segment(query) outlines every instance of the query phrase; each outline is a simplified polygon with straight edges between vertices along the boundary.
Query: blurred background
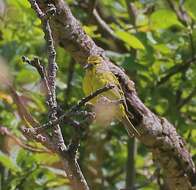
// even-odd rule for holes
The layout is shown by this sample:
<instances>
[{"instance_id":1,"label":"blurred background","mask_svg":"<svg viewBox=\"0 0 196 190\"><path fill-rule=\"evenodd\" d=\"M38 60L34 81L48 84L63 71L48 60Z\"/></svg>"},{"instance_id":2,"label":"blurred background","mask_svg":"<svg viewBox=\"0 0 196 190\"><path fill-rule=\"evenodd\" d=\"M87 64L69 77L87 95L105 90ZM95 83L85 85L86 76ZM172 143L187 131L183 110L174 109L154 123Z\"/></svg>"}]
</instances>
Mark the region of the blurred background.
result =
<instances>
[{"instance_id":1,"label":"blurred background","mask_svg":"<svg viewBox=\"0 0 196 190\"><path fill-rule=\"evenodd\" d=\"M82 24L84 29L100 47L104 48L108 57L116 64L123 68L134 82L139 96L145 104L155 113L166 118L175 125L178 132L185 140L195 162L196 160L196 60L196 4L194 0L98 0L96 4L90 0L67 0L74 15ZM30 189L39 190L70 190L69 184L58 157L54 154L27 150L26 145L41 148L40 144L33 142L26 142L19 129L23 124L19 116L16 105L6 85L11 85L15 87L32 116L42 123L47 122L47 109L39 75L34 68L22 62L21 58L24 54L30 58L38 56L43 64L47 63L46 47L40 21L31 8L27 0L0 0L0 190L26 190ZM126 186L144 190L167 189L159 166L154 162L150 152L135 139L128 140L126 132L121 124L113 122L110 126L104 127L92 125L83 133L78 155L81 168L92 190L119 190ZM57 47L57 63L59 67L57 79L57 98L59 106L65 111L71 106L77 103L84 95L81 88L84 71L63 49ZM73 132L71 127L65 124L61 126L66 144L69 142Z\"/></svg>"}]
</instances>

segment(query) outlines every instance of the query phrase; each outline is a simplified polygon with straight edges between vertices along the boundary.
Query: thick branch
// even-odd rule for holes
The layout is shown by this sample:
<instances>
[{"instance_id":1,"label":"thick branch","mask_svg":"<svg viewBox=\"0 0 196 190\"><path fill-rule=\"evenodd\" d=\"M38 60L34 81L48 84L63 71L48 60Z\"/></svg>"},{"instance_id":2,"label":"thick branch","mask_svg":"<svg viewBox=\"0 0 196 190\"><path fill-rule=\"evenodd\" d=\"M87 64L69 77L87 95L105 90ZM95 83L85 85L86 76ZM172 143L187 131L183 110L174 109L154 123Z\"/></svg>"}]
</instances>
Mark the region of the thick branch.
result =
<instances>
[{"instance_id":1,"label":"thick branch","mask_svg":"<svg viewBox=\"0 0 196 190\"><path fill-rule=\"evenodd\" d=\"M142 135L139 140L151 150L156 161L161 167L164 171L164 174L170 189L186 190L191 189L195 175L195 168L194 164L182 138L177 134L175 127L171 124L165 119L159 117L154 114L147 108L145 106L138 97L133 87L133 82L125 75L123 71L113 64L106 58L104 56L104 50L99 47L93 42L91 38L86 35L78 21L74 18L69 8L66 3L62 0L54 0L52 1L57 9L57 15L51 19L51 28L53 32L53 38L64 48L71 53L72 56L82 65L85 63L88 56L94 54L103 56L106 62L109 66L111 70L119 79L124 89L126 97L127 98L130 111L133 113L135 118L133 122ZM46 6L42 0L38 0L40 5L44 10Z\"/></svg>"}]
</instances>

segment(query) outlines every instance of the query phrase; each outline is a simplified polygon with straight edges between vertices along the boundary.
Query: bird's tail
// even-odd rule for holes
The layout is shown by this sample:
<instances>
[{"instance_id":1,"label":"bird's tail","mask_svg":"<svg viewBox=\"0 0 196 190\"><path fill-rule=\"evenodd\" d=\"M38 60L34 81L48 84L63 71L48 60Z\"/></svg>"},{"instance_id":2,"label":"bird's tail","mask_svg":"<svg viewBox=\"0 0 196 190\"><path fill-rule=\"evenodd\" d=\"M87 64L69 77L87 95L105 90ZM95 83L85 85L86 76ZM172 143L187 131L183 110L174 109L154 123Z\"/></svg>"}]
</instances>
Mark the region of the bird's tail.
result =
<instances>
[{"instance_id":1,"label":"bird's tail","mask_svg":"<svg viewBox=\"0 0 196 190\"><path fill-rule=\"evenodd\" d=\"M136 136L140 136L140 133L138 131L133 125L127 116L128 115L124 116L122 119L122 122L130 138L131 137Z\"/></svg>"}]
</instances>

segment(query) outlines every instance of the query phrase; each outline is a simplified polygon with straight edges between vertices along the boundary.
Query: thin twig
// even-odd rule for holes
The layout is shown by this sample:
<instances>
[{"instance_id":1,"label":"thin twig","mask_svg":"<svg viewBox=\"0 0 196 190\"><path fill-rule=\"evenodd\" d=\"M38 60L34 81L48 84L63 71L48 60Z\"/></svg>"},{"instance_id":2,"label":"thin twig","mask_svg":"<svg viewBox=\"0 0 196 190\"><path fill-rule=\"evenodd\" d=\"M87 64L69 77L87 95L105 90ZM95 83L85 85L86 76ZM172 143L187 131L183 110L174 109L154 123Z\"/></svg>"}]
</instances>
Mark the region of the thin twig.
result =
<instances>
[{"instance_id":1,"label":"thin twig","mask_svg":"<svg viewBox=\"0 0 196 190\"><path fill-rule=\"evenodd\" d=\"M32 66L36 68L42 79L46 78L45 73L45 69L43 65L42 66L38 58L34 58L33 60L29 60L29 58L25 56L22 56L22 61L27 63Z\"/></svg>"},{"instance_id":2,"label":"thin twig","mask_svg":"<svg viewBox=\"0 0 196 190\"><path fill-rule=\"evenodd\" d=\"M95 91L95 92L84 98L75 106L74 106L70 109L68 113L75 113L79 108L83 106L92 99L102 93L111 89L115 87L114 85L110 84L109 84L104 87ZM80 131L77 131L81 129L79 128L75 128L76 132L74 137L72 138L71 142L68 147L68 151L75 156L77 153L78 148L80 143L81 137ZM88 118L87 116L85 123L86 121L88 124L88 125L93 121L95 116L94 116L92 112L91 117L92 118ZM110 103L117 104L122 103L122 100L118 101L113 101Z\"/></svg>"},{"instance_id":3,"label":"thin twig","mask_svg":"<svg viewBox=\"0 0 196 190\"><path fill-rule=\"evenodd\" d=\"M17 137L13 134L11 132L8 128L4 127L1 126L0 129L0 133L1 135L5 135L9 137L14 140L15 143L21 147L27 150L32 152L45 153L50 153L52 152L48 149L44 148L43 149L34 147L25 143L26 142L22 142L24 141L18 137Z\"/></svg>"},{"instance_id":4,"label":"thin twig","mask_svg":"<svg viewBox=\"0 0 196 190\"><path fill-rule=\"evenodd\" d=\"M109 84L105 86L104 87L97 90L88 96L84 98L80 101L79 102L78 104L72 107L69 111L70 112L74 112L78 110L79 108L83 106L92 99L98 95L115 87L114 85L110 84Z\"/></svg>"},{"instance_id":5,"label":"thin twig","mask_svg":"<svg viewBox=\"0 0 196 190\"><path fill-rule=\"evenodd\" d=\"M46 94L49 94L50 92L50 88L48 83L47 76L46 67L45 69L44 65L41 64L39 59L35 57L33 60L29 60L26 56L22 56L23 63L24 62L25 62L34 67L35 67L39 74L43 82L44 88L44 92L45 90Z\"/></svg>"},{"instance_id":6,"label":"thin twig","mask_svg":"<svg viewBox=\"0 0 196 190\"><path fill-rule=\"evenodd\" d=\"M93 15L97 22L105 32L109 34L109 37L110 35L113 39L120 40L115 33L107 24L100 16L96 9L93 10Z\"/></svg>"},{"instance_id":7,"label":"thin twig","mask_svg":"<svg viewBox=\"0 0 196 190\"><path fill-rule=\"evenodd\" d=\"M98 95L111 89L115 86L110 84L106 86L97 90L93 93L79 101L77 105L75 105L57 119L53 120L51 120L47 123L41 126L34 128L23 128L24 131L25 129L27 133L36 133L36 134L48 128L56 125L61 123L62 122L67 123L76 128L79 128L81 126L80 123L74 120L70 119L70 115L77 113L78 110L88 102L92 99ZM88 112L88 116L92 116L93 115Z\"/></svg>"},{"instance_id":8,"label":"thin twig","mask_svg":"<svg viewBox=\"0 0 196 190\"><path fill-rule=\"evenodd\" d=\"M129 0L126 0L127 9L127 13L128 11L130 21L134 28L135 28L136 24L136 20L137 12L136 8L133 3L134 2L130 2Z\"/></svg>"},{"instance_id":9,"label":"thin twig","mask_svg":"<svg viewBox=\"0 0 196 190\"><path fill-rule=\"evenodd\" d=\"M131 188L125 188L119 190L137 190L145 187L154 181L157 177L157 176L160 172L160 168L157 168L152 175L153 176L149 176L151 177L145 181L140 185L135 186Z\"/></svg>"},{"instance_id":10,"label":"thin twig","mask_svg":"<svg viewBox=\"0 0 196 190\"><path fill-rule=\"evenodd\" d=\"M165 72L167 74L161 78L157 83L157 87L158 86L164 83L170 79L171 77L180 72L183 72L187 70L196 60L196 55L192 58L191 58L184 63L182 64L175 65L169 69Z\"/></svg>"},{"instance_id":11,"label":"thin twig","mask_svg":"<svg viewBox=\"0 0 196 190\"><path fill-rule=\"evenodd\" d=\"M182 99L179 104L178 107L180 109L190 101L196 94L196 87L195 87L186 98Z\"/></svg>"},{"instance_id":12,"label":"thin twig","mask_svg":"<svg viewBox=\"0 0 196 190\"><path fill-rule=\"evenodd\" d=\"M144 182L143 183L143 184L136 186L135 189L140 189L145 187L154 181L157 177L157 176L160 172L160 168L158 167L154 172L152 175L153 176L149 176L151 177Z\"/></svg>"},{"instance_id":13,"label":"thin twig","mask_svg":"<svg viewBox=\"0 0 196 190\"><path fill-rule=\"evenodd\" d=\"M36 1L37 0L29 0L30 3L32 7L35 11L38 17L42 20L45 16L45 15L39 7Z\"/></svg>"},{"instance_id":14,"label":"thin twig","mask_svg":"<svg viewBox=\"0 0 196 190\"><path fill-rule=\"evenodd\" d=\"M39 122L36 121L29 112L24 104L23 100L22 99L11 85L9 88L12 95L14 101L17 106L18 112L20 116L20 117L24 123L26 127L25 129L34 128L32 127L36 128L38 126L40 126ZM25 132L28 130L23 130L23 128L20 128L21 131L26 138L31 140L35 140L39 142L45 146L49 149L53 151L56 149L53 143L51 143L51 141L50 136L43 132L39 134L32 133L30 134Z\"/></svg>"}]
</instances>

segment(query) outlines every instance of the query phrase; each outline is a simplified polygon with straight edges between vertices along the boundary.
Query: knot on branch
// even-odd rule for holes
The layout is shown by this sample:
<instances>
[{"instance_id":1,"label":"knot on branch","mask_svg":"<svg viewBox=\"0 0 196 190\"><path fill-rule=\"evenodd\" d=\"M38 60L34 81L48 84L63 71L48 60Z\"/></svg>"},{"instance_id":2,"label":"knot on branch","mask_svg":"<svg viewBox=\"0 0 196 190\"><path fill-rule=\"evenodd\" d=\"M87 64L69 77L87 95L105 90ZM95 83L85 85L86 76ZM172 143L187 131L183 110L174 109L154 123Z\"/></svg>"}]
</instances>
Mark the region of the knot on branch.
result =
<instances>
[{"instance_id":1,"label":"knot on branch","mask_svg":"<svg viewBox=\"0 0 196 190\"><path fill-rule=\"evenodd\" d=\"M49 17L57 15L56 14L56 6L55 8L54 4L48 4L47 7L48 5L48 10L46 11L46 15Z\"/></svg>"},{"instance_id":2,"label":"knot on branch","mask_svg":"<svg viewBox=\"0 0 196 190\"><path fill-rule=\"evenodd\" d=\"M30 128L22 127L22 132L28 135L36 135L37 133L36 128L32 127Z\"/></svg>"},{"instance_id":3,"label":"knot on branch","mask_svg":"<svg viewBox=\"0 0 196 190\"><path fill-rule=\"evenodd\" d=\"M38 134L36 137L37 140L41 142L46 142L46 137L41 134Z\"/></svg>"},{"instance_id":4,"label":"knot on branch","mask_svg":"<svg viewBox=\"0 0 196 190\"><path fill-rule=\"evenodd\" d=\"M22 61L25 62L30 65L36 68L38 72L42 79L46 78L46 73L44 65L41 64L39 59L36 57L31 60L29 60L29 58L25 56L22 56Z\"/></svg>"}]
</instances>

